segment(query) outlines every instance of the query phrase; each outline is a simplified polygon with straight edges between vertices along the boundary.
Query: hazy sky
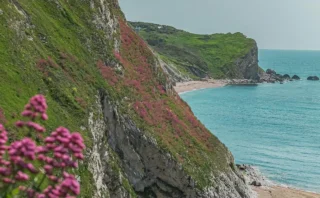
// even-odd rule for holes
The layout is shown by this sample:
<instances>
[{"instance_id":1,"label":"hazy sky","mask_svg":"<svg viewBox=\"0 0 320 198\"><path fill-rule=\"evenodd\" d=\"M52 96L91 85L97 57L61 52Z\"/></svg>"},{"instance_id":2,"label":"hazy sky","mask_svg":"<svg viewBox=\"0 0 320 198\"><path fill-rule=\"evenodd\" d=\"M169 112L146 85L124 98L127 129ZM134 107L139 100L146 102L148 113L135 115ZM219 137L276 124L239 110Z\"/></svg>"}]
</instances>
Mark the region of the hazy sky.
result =
<instances>
[{"instance_id":1,"label":"hazy sky","mask_svg":"<svg viewBox=\"0 0 320 198\"><path fill-rule=\"evenodd\" d=\"M150 22L174 26L174 27L195 33L208 34L214 33L241 32L257 41L259 48L264 49L299 49L320 50L320 0L119 0L122 9L128 20Z\"/></svg>"}]
</instances>

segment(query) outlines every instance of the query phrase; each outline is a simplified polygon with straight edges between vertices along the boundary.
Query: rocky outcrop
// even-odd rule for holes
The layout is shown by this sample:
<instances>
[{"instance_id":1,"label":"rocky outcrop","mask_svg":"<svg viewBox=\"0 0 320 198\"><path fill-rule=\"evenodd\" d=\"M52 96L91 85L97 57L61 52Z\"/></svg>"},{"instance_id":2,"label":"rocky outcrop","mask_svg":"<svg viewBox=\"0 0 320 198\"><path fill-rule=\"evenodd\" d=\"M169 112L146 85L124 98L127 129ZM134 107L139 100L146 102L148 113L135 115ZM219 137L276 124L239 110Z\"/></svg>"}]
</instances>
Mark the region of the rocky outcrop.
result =
<instances>
[{"instance_id":1,"label":"rocky outcrop","mask_svg":"<svg viewBox=\"0 0 320 198\"><path fill-rule=\"evenodd\" d=\"M95 189L92 193L92 197L95 198L113 197L116 198L130 198L133 191L134 190L124 184L129 182L122 172L120 166L119 161L114 153L110 147L108 143L106 134L107 126L103 116L103 110L100 99L100 95L96 95L96 100L91 109L88 120L88 129L92 136L93 145L87 152L86 157L88 160L88 168L92 175ZM128 188L126 190L125 186Z\"/></svg>"},{"instance_id":2,"label":"rocky outcrop","mask_svg":"<svg viewBox=\"0 0 320 198\"><path fill-rule=\"evenodd\" d=\"M295 75L291 78L294 80L300 80L300 77L296 75Z\"/></svg>"},{"instance_id":3,"label":"rocky outcrop","mask_svg":"<svg viewBox=\"0 0 320 198\"><path fill-rule=\"evenodd\" d=\"M270 83L280 82L281 84L286 81L300 80L300 77L296 75L293 75L292 79L289 74L285 74L283 75L279 74L275 71L271 69L267 69L266 72L264 72L261 74L259 82L261 83L265 82Z\"/></svg>"},{"instance_id":4,"label":"rocky outcrop","mask_svg":"<svg viewBox=\"0 0 320 198\"><path fill-rule=\"evenodd\" d=\"M246 183L253 186L271 186L274 184L269 180L263 175L262 174L258 168L250 165L242 164L237 164L237 166L243 175L244 175Z\"/></svg>"},{"instance_id":5,"label":"rocky outcrop","mask_svg":"<svg viewBox=\"0 0 320 198\"><path fill-rule=\"evenodd\" d=\"M247 186L242 175L239 173L237 168L232 166L226 167L228 171L212 174L212 181L216 186L209 186L202 190L198 189L194 180L183 170L182 165L176 162L169 153L161 149L156 140L149 136L144 132L140 130L130 118L119 114L116 106L111 104L107 95L103 94L101 99L104 121L107 128L108 145L119 155L121 165L127 178L132 185L136 193L141 197L169 197L178 198L183 197L192 198L196 197L205 198L232 197L237 198L247 198L252 197L252 192ZM231 164L233 164L233 156L228 152L228 158Z\"/></svg>"},{"instance_id":6,"label":"rocky outcrop","mask_svg":"<svg viewBox=\"0 0 320 198\"><path fill-rule=\"evenodd\" d=\"M282 76L283 79L290 80L291 79L290 75L286 74Z\"/></svg>"},{"instance_id":7,"label":"rocky outcrop","mask_svg":"<svg viewBox=\"0 0 320 198\"><path fill-rule=\"evenodd\" d=\"M190 76L184 74L180 71L178 70L176 66L173 65L173 63L163 61L162 59L155 54L155 51L154 53L157 57L160 65L163 69L164 72L169 76L171 81L174 82L184 82L193 80L189 77Z\"/></svg>"},{"instance_id":8,"label":"rocky outcrop","mask_svg":"<svg viewBox=\"0 0 320 198\"><path fill-rule=\"evenodd\" d=\"M318 81L319 79L319 77L315 76L310 76L306 79L309 80L314 81Z\"/></svg>"},{"instance_id":9,"label":"rocky outcrop","mask_svg":"<svg viewBox=\"0 0 320 198\"><path fill-rule=\"evenodd\" d=\"M236 60L235 64L237 71L237 78L241 78L248 79L258 80L260 79L259 74L259 70L261 69L258 64L258 48L256 42L254 46L244 57L242 57Z\"/></svg>"}]
</instances>

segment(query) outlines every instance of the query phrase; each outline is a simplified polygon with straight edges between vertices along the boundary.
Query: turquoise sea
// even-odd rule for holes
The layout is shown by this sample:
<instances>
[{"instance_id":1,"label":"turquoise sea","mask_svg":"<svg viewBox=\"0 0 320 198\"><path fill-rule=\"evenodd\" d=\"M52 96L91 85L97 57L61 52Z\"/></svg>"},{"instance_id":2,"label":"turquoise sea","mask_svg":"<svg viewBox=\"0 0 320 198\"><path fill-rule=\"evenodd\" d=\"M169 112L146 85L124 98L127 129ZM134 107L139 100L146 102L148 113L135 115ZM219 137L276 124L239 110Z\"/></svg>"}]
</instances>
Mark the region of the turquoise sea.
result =
<instances>
[{"instance_id":1,"label":"turquoise sea","mask_svg":"<svg viewBox=\"0 0 320 198\"><path fill-rule=\"evenodd\" d=\"M320 192L320 81L315 82L305 80L310 75L320 76L320 51L291 51L269 50L259 50L259 65L264 69L271 68L282 74L299 75L303 80L281 84L263 84L256 86L228 86L220 88L199 90L181 94L181 96L191 107L198 119L230 149L234 156L237 163L251 164L257 166L263 174L276 183L290 186L310 191Z\"/></svg>"}]
</instances>

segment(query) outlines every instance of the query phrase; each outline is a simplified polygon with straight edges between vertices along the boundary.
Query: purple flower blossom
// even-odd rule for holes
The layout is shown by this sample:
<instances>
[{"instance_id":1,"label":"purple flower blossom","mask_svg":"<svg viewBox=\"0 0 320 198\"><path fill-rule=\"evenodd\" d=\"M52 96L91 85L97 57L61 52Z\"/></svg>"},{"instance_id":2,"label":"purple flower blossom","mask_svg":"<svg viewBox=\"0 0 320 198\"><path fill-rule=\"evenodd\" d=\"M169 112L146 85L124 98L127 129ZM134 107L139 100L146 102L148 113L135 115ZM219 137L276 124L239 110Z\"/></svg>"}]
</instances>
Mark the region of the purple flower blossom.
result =
<instances>
[{"instance_id":1,"label":"purple flower blossom","mask_svg":"<svg viewBox=\"0 0 320 198\"><path fill-rule=\"evenodd\" d=\"M32 139L28 138L24 138L23 140L19 141L17 141L11 144L9 150L10 159L15 163L17 163L24 158L31 160L34 160L35 158L36 145L34 141Z\"/></svg>"},{"instance_id":2,"label":"purple flower blossom","mask_svg":"<svg viewBox=\"0 0 320 198\"><path fill-rule=\"evenodd\" d=\"M2 167L0 167L0 175L4 176L8 176L12 173L11 172L10 168Z\"/></svg>"},{"instance_id":3,"label":"purple flower blossom","mask_svg":"<svg viewBox=\"0 0 320 198\"><path fill-rule=\"evenodd\" d=\"M9 184L14 183L14 181L12 179L8 178L3 178L3 182Z\"/></svg>"},{"instance_id":4,"label":"purple flower blossom","mask_svg":"<svg viewBox=\"0 0 320 198\"><path fill-rule=\"evenodd\" d=\"M71 195L79 195L80 193L80 185L73 175L72 175L65 172L63 174L63 181L59 184L54 187L56 188L54 188L51 186L48 187L43 193L49 197L71 197Z\"/></svg>"},{"instance_id":5,"label":"purple flower blossom","mask_svg":"<svg viewBox=\"0 0 320 198\"><path fill-rule=\"evenodd\" d=\"M17 176L16 174L15 179L21 181L25 181L29 180L29 176L26 174L20 171L18 171Z\"/></svg>"},{"instance_id":6,"label":"purple flower blossom","mask_svg":"<svg viewBox=\"0 0 320 198\"><path fill-rule=\"evenodd\" d=\"M43 144L37 146L35 142L30 138L26 138L13 142L9 147L7 144L8 139L7 132L2 124L0 124L0 178L5 185L0 185L0 192L4 186L5 187L12 185L20 185L19 190L29 197L45 198L49 197L51 198L66 197L70 198L79 195L80 191L80 185L73 175L66 172L69 168L78 168L78 160L82 160L84 158L83 153L85 147L82 136L77 132L71 134L69 130L63 127L58 128L50 134L50 136L44 139L38 136L43 136L40 134L36 134L36 137L43 141ZM46 113L47 107L45 97L41 95L37 95L32 97L22 113L22 116L27 117L28 121L17 121L15 124L18 129L25 127L30 129L30 131L35 131L41 133L45 132L45 128L39 124L35 122L36 118L44 120L49 119ZM36 175L41 173L41 176L51 181L49 186L43 191L33 189L28 186L21 185L20 182L28 181L32 175ZM56 177L53 173L59 173L63 173L63 178ZM24 172L22 171L28 171L28 174Z\"/></svg>"},{"instance_id":7,"label":"purple flower blossom","mask_svg":"<svg viewBox=\"0 0 320 198\"><path fill-rule=\"evenodd\" d=\"M22 116L27 117L29 117L33 119L40 116L41 119L43 120L47 120L48 118L47 113L46 115L47 106L45 97L42 95L37 95L33 97L32 97L29 102L25 107L25 109L22 113Z\"/></svg>"}]
</instances>

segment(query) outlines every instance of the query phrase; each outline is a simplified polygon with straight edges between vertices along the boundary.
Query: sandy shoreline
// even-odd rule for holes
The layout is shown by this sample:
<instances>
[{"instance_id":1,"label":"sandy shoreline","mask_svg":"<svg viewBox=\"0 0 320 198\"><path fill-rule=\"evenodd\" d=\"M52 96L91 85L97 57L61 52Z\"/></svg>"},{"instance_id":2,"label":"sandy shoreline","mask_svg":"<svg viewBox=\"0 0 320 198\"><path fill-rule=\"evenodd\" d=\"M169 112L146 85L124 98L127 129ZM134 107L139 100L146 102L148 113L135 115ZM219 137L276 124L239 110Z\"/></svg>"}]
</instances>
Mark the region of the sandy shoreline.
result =
<instances>
[{"instance_id":1,"label":"sandy shoreline","mask_svg":"<svg viewBox=\"0 0 320 198\"><path fill-rule=\"evenodd\" d=\"M271 187L252 187L252 188L256 193L257 191L257 198L320 198L320 194L313 193L295 189L287 187L275 186Z\"/></svg>"},{"instance_id":2,"label":"sandy shoreline","mask_svg":"<svg viewBox=\"0 0 320 198\"><path fill-rule=\"evenodd\" d=\"M180 93L197 90L202 89L211 88L215 88L222 87L228 85L257 85L257 83L251 80L245 79L221 79L217 80L213 79L207 79L209 80L198 81L178 82L177 82L175 87L174 85L174 89L176 90L176 92Z\"/></svg>"},{"instance_id":3,"label":"sandy shoreline","mask_svg":"<svg viewBox=\"0 0 320 198\"><path fill-rule=\"evenodd\" d=\"M222 87L228 84L227 80L209 80L205 81L196 81L180 82L176 83L176 87L175 85L174 88L176 91L176 92L181 93L195 90L209 88L215 88Z\"/></svg>"}]
</instances>

